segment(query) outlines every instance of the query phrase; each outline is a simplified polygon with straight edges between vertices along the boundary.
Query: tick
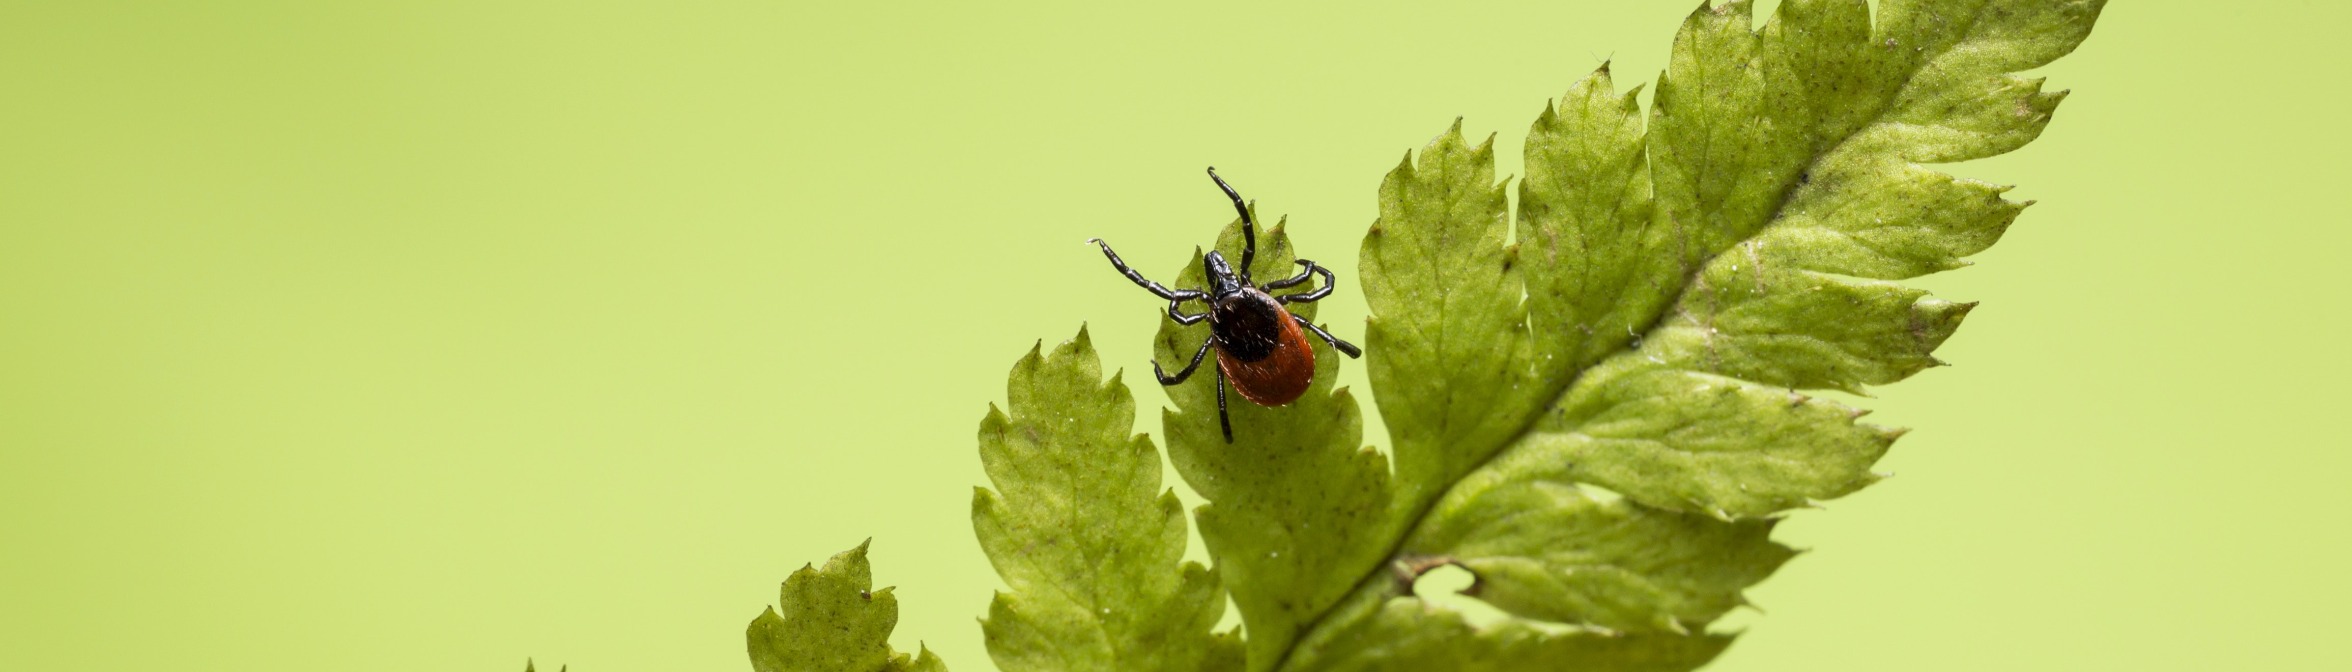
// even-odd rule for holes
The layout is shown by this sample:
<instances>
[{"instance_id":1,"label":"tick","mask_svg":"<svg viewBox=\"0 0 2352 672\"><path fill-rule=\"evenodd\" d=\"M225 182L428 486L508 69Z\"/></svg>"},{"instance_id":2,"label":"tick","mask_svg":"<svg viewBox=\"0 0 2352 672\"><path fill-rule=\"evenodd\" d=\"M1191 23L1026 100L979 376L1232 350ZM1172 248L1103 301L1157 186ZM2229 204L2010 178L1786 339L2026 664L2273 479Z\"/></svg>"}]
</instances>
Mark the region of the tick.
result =
<instances>
[{"instance_id":1,"label":"tick","mask_svg":"<svg viewBox=\"0 0 2352 672\"><path fill-rule=\"evenodd\" d=\"M1306 259L1295 260L1302 268L1297 276L1255 285L1250 274L1255 252L1254 222L1245 200L1210 167L1207 172L1239 212L1243 225L1244 247L1238 272L1214 249L1201 260L1207 284L1205 289L1170 289L1133 270L1100 238L1087 241L1098 245L1117 271L1138 285L1169 302L1167 314L1183 326L1208 321L1211 333L1184 368L1171 376L1154 360L1154 375L1164 387L1180 384L1192 375L1212 348L1217 351L1217 401L1223 438L1229 443L1233 440L1225 393L1228 382L1243 398L1263 406L1281 406L1297 399L1309 388L1315 368L1314 354L1302 331L1311 332L1351 358L1361 357L1361 350L1288 310L1286 304L1314 302L1330 295L1335 280L1332 272ZM1323 279L1321 288L1278 296L1271 292L1309 284L1317 274ZM1184 313L1184 302L1204 301L1206 310L1200 313Z\"/></svg>"}]
</instances>

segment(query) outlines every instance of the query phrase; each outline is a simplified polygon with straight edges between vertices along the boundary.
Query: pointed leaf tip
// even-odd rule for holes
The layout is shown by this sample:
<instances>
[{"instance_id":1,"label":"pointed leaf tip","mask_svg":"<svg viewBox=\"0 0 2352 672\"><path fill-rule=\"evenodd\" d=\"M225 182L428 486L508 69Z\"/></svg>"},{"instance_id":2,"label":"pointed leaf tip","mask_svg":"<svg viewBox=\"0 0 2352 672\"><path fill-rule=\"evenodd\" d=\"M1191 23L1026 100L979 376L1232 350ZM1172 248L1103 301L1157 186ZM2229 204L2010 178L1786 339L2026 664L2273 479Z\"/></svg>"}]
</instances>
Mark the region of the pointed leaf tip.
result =
<instances>
[{"instance_id":1,"label":"pointed leaf tip","mask_svg":"<svg viewBox=\"0 0 2352 672\"><path fill-rule=\"evenodd\" d=\"M892 652L887 641L899 618L893 588L873 589L866 553L872 541L870 537L857 546L831 557L820 570L808 565L785 580L779 605L765 608L746 630L747 651L756 672L894 672L905 669L906 655Z\"/></svg>"},{"instance_id":2,"label":"pointed leaf tip","mask_svg":"<svg viewBox=\"0 0 2352 672\"><path fill-rule=\"evenodd\" d=\"M1216 582L1185 578L1199 566L1181 562L1185 532L1182 516L1162 509L1158 455L1147 438L1133 432L1134 401L1116 373L1104 381L1088 327L1036 364L1016 369L1008 380L1008 404L983 422L1000 422L1003 430L979 435L979 452L993 488L975 488L971 516L977 538L1009 589L996 592L981 623L991 658L1005 671L1083 669L1210 672L1213 662L1238 657L1238 648L1213 637L1211 630L1224 605Z\"/></svg>"}]
</instances>

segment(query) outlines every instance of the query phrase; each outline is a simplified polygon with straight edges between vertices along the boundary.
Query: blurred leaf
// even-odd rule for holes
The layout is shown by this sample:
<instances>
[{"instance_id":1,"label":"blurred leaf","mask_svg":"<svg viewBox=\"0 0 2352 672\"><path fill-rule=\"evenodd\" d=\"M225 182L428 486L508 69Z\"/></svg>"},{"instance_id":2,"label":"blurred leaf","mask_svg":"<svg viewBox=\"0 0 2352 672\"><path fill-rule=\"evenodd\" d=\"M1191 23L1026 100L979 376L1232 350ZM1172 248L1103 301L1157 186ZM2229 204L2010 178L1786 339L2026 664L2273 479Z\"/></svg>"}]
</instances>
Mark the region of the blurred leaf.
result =
<instances>
[{"instance_id":1,"label":"blurred leaf","mask_svg":"<svg viewBox=\"0 0 2352 672\"><path fill-rule=\"evenodd\" d=\"M892 651L887 640L898 619L897 603L890 587L872 591L871 569L865 555L870 541L831 558L821 570L807 565L792 574L782 586L781 609L769 608L751 623L747 633L749 655L756 672L945 672L944 662L924 648L916 658Z\"/></svg>"},{"instance_id":2,"label":"blurred leaf","mask_svg":"<svg viewBox=\"0 0 2352 672\"><path fill-rule=\"evenodd\" d=\"M1005 411L991 408L978 433L982 461L997 489L976 488L971 515L981 545L1012 590L998 593L983 624L991 657L1003 670L1132 670L1137 672L1231 670L1242 664L1239 634L1210 632L1224 611L1224 596L1214 573L1196 563L1181 561L1187 538L1183 513L1174 493L1162 486L1160 455L1147 437L1130 434L1136 408L1127 387L1115 375L1106 383L1087 332L1045 354L1037 347L1012 368Z\"/></svg>"}]
</instances>

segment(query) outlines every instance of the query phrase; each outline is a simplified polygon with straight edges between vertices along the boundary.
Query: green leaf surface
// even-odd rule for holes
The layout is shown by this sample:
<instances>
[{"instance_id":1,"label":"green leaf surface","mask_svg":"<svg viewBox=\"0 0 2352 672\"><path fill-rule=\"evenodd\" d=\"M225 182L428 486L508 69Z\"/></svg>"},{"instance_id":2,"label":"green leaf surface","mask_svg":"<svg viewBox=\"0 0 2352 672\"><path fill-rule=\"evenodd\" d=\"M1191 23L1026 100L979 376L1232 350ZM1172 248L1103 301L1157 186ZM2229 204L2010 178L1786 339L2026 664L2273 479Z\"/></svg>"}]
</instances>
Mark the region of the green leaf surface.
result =
<instances>
[{"instance_id":1,"label":"green leaf surface","mask_svg":"<svg viewBox=\"0 0 2352 672\"><path fill-rule=\"evenodd\" d=\"M790 575L783 584L780 607L767 609L750 623L747 634L749 656L756 672L945 672L944 663L925 648L916 656L893 652L887 640L898 619L897 603L891 588L872 590L871 569L865 554L871 541L830 558L822 569L806 566Z\"/></svg>"},{"instance_id":2,"label":"green leaf surface","mask_svg":"<svg viewBox=\"0 0 2352 672\"><path fill-rule=\"evenodd\" d=\"M1806 391L1863 393L1941 364L1933 355L1972 308L1895 282L1956 267L1995 242L2025 205L2002 199L2003 188L1944 175L1922 165L2009 152L2038 136L2062 96L2012 74L2067 54L2085 37L2104 4L2098 0L1885 0L1788 0L1759 30L1745 0L1702 6L1683 23L1645 113L1635 91L1618 92L1605 65L1543 110L1529 133L1515 219L1488 140L1471 146L1456 125L1389 173L1378 190L1379 216L1358 251L1367 304L1366 363L1395 452L1394 464L1363 444L1356 399L1332 385L1342 358L1315 341L1315 384L1296 402L1269 409L1229 394L1234 440L1219 432L1216 364L1168 391L1173 407L1162 414L1171 463L1205 502L1194 511L1216 572L1181 563L1182 515L1161 483L1149 440L1127 435L1132 399L1116 379L1105 385L1084 334L1047 356L1035 351L1015 369L1008 412L992 412L982 427L982 454L998 490L975 495L974 525L1009 586L986 619L992 654L1008 669L1226 669L1235 665L1233 638L1210 633L1220 585L1238 606L1247 637L1241 653L1249 670L1470 669L1691 670L1717 657L1732 639L1707 629L1795 553L1769 538L1778 515L1875 483L1870 468L1902 432L1857 422L1863 412ZM1483 627L1411 593L1420 573L1450 564L1476 575L1470 593L1508 615ZM1177 370L1210 334L1163 317L1154 357ZM1264 231L1251 275L1260 283L1296 272L1281 224ZM1199 250L1166 283L1202 287ZM1226 259L1241 260L1238 220L1216 242Z\"/></svg>"},{"instance_id":3,"label":"green leaf surface","mask_svg":"<svg viewBox=\"0 0 2352 672\"><path fill-rule=\"evenodd\" d=\"M982 625L991 656L1002 670L1132 670L1136 672L1234 670L1242 665L1238 634L1211 634L1225 606L1216 575L1197 563L1181 562L1187 538L1183 511L1173 492L1163 487L1159 454L1147 436L1130 434L1136 410L1130 392L1115 374L1107 383L1087 332L1083 330L1047 355L1036 347L1012 368L1005 411L991 407L979 430L980 455L996 490L976 487L971 515L981 545L1011 589L997 594Z\"/></svg>"},{"instance_id":4,"label":"green leaf surface","mask_svg":"<svg viewBox=\"0 0 2352 672\"><path fill-rule=\"evenodd\" d=\"M1362 278L1373 310L1366 351L1383 417L1397 443L1398 520L1380 532L1399 540L1286 654L1284 669L1416 669L1415 665L1687 670L1713 657L1729 639L1704 630L1794 553L1768 539L1774 515L1852 492L1879 479L1868 470L1902 432L1856 422L1863 412L1802 391L1864 392L1940 364L1932 355L1971 309L1892 281L1956 267L1994 242L2025 205L2001 199L2002 188L1940 174L1920 164L1995 156L2037 137L2062 95L2015 75L2073 50L2104 6L2097 0L1886 0L1875 20L1863 0L1789 0L1758 30L1744 1L1702 6L1682 26L1645 118L1632 92L1617 94L1605 68L1572 87L1530 130L1515 240L1505 243L1490 151L1463 143L1457 125L1383 182L1380 220L1366 238ZM1411 577L1440 564L1462 565L1478 578L1469 592L1511 615L1483 630L1411 595Z\"/></svg>"},{"instance_id":5,"label":"green leaf surface","mask_svg":"<svg viewBox=\"0 0 2352 672\"><path fill-rule=\"evenodd\" d=\"M1881 478L1867 470L1902 432L1855 422L1861 411L1776 386L1760 385L1720 375L1669 368L1638 358L1614 361L1587 373L1585 382L1495 467L1512 467L1551 478L1600 484L1648 506L1703 513L1720 518L1753 517L1850 493Z\"/></svg>"},{"instance_id":6,"label":"green leaf surface","mask_svg":"<svg viewBox=\"0 0 2352 672\"><path fill-rule=\"evenodd\" d=\"M1655 253L1668 245L1668 227L1652 227L1654 212L1646 140L1636 90L1616 94L1607 66L1577 83L1553 106L1545 106L1524 143L1527 176L1521 183L1516 235L1529 295L1543 299L1528 301L1531 336L1537 345L1542 399L1554 399L1572 378L1551 372L1582 370L1601 357L1616 352L1648 326L1667 298L1638 284L1675 273L1682 267L1673 255Z\"/></svg>"},{"instance_id":7,"label":"green leaf surface","mask_svg":"<svg viewBox=\"0 0 2352 672\"><path fill-rule=\"evenodd\" d=\"M1391 499L1389 469L1384 456L1362 444L1360 411L1350 391L1332 387L1344 357L1310 335L1316 364L1313 385L1301 398L1281 407L1261 407L1228 392L1234 440L1227 444L1219 430L1213 361L1187 382L1167 389L1175 408L1162 414L1173 466L1207 502L1195 510L1202 537L1246 627L1249 670L1270 669L1295 637L1384 560ZM1259 249L1251 273L1261 282L1295 274L1293 252L1283 224L1259 232ZM1173 371L1208 338L1208 325L1182 326L1165 317L1155 341L1155 355ZM1203 287L1202 253L1196 249L1170 286ZM1220 234L1216 247L1234 264L1241 260L1240 222L1236 220ZM1292 304L1295 312L1312 320L1314 303Z\"/></svg>"},{"instance_id":8,"label":"green leaf surface","mask_svg":"<svg viewBox=\"0 0 2352 672\"><path fill-rule=\"evenodd\" d=\"M1698 668L1718 656L1731 642L1731 636L1656 634L1613 635L1569 628L1540 627L1515 620L1484 628L1469 625L1458 613L1409 597L1396 597L1363 614L1344 614L1332 621L1338 626L1322 629L1293 657L1293 668L1345 672L1424 670L1515 672L1523 670L1577 670L1583 672L1684 672Z\"/></svg>"},{"instance_id":9,"label":"green leaf surface","mask_svg":"<svg viewBox=\"0 0 2352 672\"><path fill-rule=\"evenodd\" d=\"M1933 173L1914 162L1962 160L2005 152L2038 135L2059 97L2006 71L2037 66L2067 52L2085 36L2101 2L1950 1L1885 2L1877 27L1860 0L1801 0L1784 3L1772 21L1753 33L1744 1L1699 10L1684 24L1655 99L1649 142L1657 211L1630 261L1669 257L1685 268L1623 285L1674 298L1630 346L1587 370L1562 373L1576 381L1552 412L1509 450L1539 453L1513 462L1550 465L1561 477L1616 489L1642 504L1727 518L1761 516L1852 492L1876 479L1867 470L1897 433L1852 422L1858 411L1791 392L1795 388L1861 392L1939 364L1930 354L1955 329L1970 307L1884 281L1957 266L1959 257L1989 246L2023 206L1999 200L1997 188Z\"/></svg>"},{"instance_id":10,"label":"green leaf surface","mask_svg":"<svg viewBox=\"0 0 2352 672\"><path fill-rule=\"evenodd\" d=\"M1506 191L1494 181L1492 138L1473 148L1463 140L1458 122L1420 155L1417 166L1411 154L1384 179L1379 192L1380 216L1362 241L1360 268L1371 313L1366 328L1368 371L1395 447L1398 506L1413 512L1520 432L1544 398L1530 359L1533 351L1521 298L1523 286L1517 252L1504 244L1508 235Z\"/></svg>"},{"instance_id":11,"label":"green leaf surface","mask_svg":"<svg viewBox=\"0 0 2352 672\"><path fill-rule=\"evenodd\" d=\"M1688 633L1744 603L1739 592L1769 575L1796 552L1768 540L1773 522L1757 520L1730 522L1645 507L1542 476L1542 471L1502 465L1458 486L1447 507L1433 512L1416 545L1450 550L1445 559L1473 572L1477 583L1464 591L1509 612L1544 621L1589 626L1610 631Z\"/></svg>"}]
</instances>

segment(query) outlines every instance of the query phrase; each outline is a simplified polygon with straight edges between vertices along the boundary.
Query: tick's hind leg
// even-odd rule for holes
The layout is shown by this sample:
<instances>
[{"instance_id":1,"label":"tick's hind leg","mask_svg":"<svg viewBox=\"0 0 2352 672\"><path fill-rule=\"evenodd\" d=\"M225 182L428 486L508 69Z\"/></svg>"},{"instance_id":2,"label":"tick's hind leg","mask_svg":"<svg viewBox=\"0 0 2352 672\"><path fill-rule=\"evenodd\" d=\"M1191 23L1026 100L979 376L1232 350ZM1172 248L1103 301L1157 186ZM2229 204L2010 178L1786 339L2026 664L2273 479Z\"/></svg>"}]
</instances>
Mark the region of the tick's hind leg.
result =
<instances>
[{"instance_id":1,"label":"tick's hind leg","mask_svg":"<svg viewBox=\"0 0 2352 672\"><path fill-rule=\"evenodd\" d=\"M1202 362L1214 341L1213 338L1204 342L1191 359L1189 364L1172 376L1164 372L1159 363L1155 360L1153 364L1155 376L1159 383L1165 386L1170 386L1179 384L1188 378Z\"/></svg>"},{"instance_id":2,"label":"tick's hind leg","mask_svg":"<svg viewBox=\"0 0 2352 672\"><path fill-rule=\"evenodd\" d=\"M1293 319L1308 330L1325 340L1336 349L1352 358L1360 358L1361 350L1355 346L1345 341L1332 336L1329 332L1296 314L1289 314Z\"/></svg>"},{"instance_id":3,"label":"tick's hind leg","mask_svg":"<svg viewBox=\"0 0 2352 672\"><path fill-rule=\"evenodd\" d=\"M1330 270L1318 266L1310 260L1301 259L1295 261L1304 268L1297 276L1265 284L1265 290L1284 289L1307 282L1313 276L1320 275L1323 279L1322 286L1311 291L1297 294L1274 296L1281 303L1302 303L1316 301L1331 295L1336 279Z\"/></svg>"},{"instance_id":4,"label":"tick's hind leg","mask_svg":"<svg viewBox=\"0 0 2352 672\"><path fill-rule=\"evenodd\" d=\"M1225 377L1221 367L1217 370L1217 401L1220 424L1224 439L1229 445L1233 440L1233 435L1230 423L1225 391L1226 385Z\"/></svg>"}]
</instances>

